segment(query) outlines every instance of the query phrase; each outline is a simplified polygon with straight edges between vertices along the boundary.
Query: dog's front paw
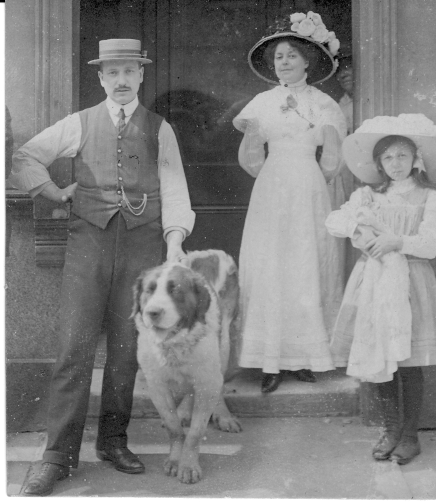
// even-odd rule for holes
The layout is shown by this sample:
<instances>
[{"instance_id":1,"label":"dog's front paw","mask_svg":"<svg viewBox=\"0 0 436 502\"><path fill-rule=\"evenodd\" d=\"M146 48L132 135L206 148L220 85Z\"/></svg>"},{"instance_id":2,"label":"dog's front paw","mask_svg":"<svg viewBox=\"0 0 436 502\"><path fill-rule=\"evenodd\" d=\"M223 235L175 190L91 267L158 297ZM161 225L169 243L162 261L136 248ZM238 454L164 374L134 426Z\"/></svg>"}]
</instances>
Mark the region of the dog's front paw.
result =
<instances>
[{"instance_id":1,"label":"dog's front paw","mask_svg":"<svg viewBox=\"0 0 436 502\"><path fill-rule=\"evenodd\" d=\"M173 476L173 477L177 476L179 467L178 465L178 461L174 460L169 457L165 460L164 465L164 471L167 476Z\"/></svg>"},{"instance_id":2,"label":"dog's front paw","mask_svg":"<svg viewBox=\"0 0 436 502\"><path fill-rule=\"evenodd\" d=\"M242 427L238 419L233 415L229 413L219 414L215 412L212 416L212 421L216 428L225 432L238 433L242 431Z\"/></svg>"},{"instance_id":3,"label":"dog's front paw","mask_svg":"<svg viewBox=\"0 0 436 502\"><path fill-rule=\"evenodd\" d=\"M196 483L201 480L202 476L202 471L198 463L197 464L189 465L180 464L179 466L177 478L183 483L190 484Z\"/></svg>"}]
</instances>

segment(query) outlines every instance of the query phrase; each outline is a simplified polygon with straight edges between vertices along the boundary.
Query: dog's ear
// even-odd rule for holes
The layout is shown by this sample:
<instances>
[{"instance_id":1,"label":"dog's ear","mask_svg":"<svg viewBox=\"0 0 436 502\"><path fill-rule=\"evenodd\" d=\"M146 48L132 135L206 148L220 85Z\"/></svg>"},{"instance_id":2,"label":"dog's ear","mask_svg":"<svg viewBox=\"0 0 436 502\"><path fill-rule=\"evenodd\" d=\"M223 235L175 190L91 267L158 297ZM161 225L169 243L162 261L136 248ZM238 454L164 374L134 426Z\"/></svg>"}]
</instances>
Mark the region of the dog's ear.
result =
<instances>
[{"instance_id":1,"label":"dog's ear","mask_svg":"<svg viewBox=\"0 0 436 502\"><path fill-rule=\"evenodd\" d=\"M133 307L132 312L130 318L134 318L137 313L140 312L140 300L143 290L143 284L144 274L142 273L136 280L133 287Z\"/></svg>"},{"instance_id":2,"label":"dog's ear","mask_svg":"<svg viewBox=\"0 0 436 502\"><path fill-rule=\"evenodd\" d=\"M196 319L205 324L205 315L208 310L211 303L211 299L210 294L205 284L204 280L200 277L194 277L194 285L193 287L197 302L196 303Z\"/></svg>"}]
</instances>

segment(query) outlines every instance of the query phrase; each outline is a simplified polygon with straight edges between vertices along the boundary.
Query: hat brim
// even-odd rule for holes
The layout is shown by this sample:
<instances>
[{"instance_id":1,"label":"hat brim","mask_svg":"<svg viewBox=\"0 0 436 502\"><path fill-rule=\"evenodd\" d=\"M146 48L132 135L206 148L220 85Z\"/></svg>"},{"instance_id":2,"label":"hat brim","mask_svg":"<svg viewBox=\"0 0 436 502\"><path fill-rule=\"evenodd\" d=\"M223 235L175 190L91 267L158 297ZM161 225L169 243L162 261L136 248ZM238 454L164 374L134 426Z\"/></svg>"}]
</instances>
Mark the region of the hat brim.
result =
<instances>
[{"instance_id":1,"label":"hat brim","mask_svg":"<svg viewBox=\"0 0 436 502\"><path fill-rule=\"evenodd\" d=\"M146 58L140 57L124 57L126 56L114 57L113 56L109 58L102 58L93 60L88 62L88 64L93 65L98 65L103 62L108 61L137 61L141 63L142 64L147 64L152 63L152 60Z\"/></svg>"},{"instance_id":2,"label":"hat brim","mask_svg":"<svg viewBox=\"0 0 436 502\"><path fill-rule=\"evenodd\" d=\"M343 156L346 164L353 174L362 181L369 184L375 184L379 183L383 180L376 167L373 157L373 150L378 141L389 135L385 133L353 133L345 138L342 147ZM425 168L429 181L436 182L436 137L417 135L400 134L414 141L422 155Z\"/></svg>"},{"instance_id":3,"label":"hat brim","mask_svg":"<svg viewBox=\"0 0 436 502\"><path fill-rule=\"evenodd\" d=\"M278 79L274 70L269 67L267 62L264 57L264 53L269 44L273 41L279 38L285 38L292 37L297 38L313 45L318 51L318 60L316 68L310 70L310 76L308 76L307 83L312 85L320 83L330 78L335 72L337 66L332 56L326 48L321 44L307 37L291 32L281 32L263 38L255 44L248 54L248 61L251 69L261 79L271 84L277 85Z\"/></svg>"}]
</instances>

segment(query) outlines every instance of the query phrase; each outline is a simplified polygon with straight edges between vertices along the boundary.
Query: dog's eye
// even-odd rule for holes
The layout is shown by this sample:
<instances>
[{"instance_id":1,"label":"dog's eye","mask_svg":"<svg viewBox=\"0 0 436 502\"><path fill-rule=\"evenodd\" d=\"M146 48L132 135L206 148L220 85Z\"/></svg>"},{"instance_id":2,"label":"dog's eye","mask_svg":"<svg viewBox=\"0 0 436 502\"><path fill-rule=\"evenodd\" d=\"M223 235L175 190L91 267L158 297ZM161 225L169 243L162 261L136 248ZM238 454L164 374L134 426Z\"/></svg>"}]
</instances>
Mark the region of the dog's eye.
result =
<instances>
[{"instance_id":1,"label":"dog's eye","mask_svg":"<svg viewBox=\"0 0 436 502\"><path fill-rule=\"evenodd\" d=\"M152 293L156 290L157 284L155 281L153 281L149 283L147 287L147 292Z\"/></svg>"},{"instance_id":2,"label":"dog's eye","mask_svg":"<svg viewBox=\"0 0 436 502\"><path fill-rule=\"evenodd\" d=\"M180 285L175 283L174 281L170 280L169 282L168 280L167 289L168 293L172 295L177 294L180 290Z\"/></svg>"}]
</instances>

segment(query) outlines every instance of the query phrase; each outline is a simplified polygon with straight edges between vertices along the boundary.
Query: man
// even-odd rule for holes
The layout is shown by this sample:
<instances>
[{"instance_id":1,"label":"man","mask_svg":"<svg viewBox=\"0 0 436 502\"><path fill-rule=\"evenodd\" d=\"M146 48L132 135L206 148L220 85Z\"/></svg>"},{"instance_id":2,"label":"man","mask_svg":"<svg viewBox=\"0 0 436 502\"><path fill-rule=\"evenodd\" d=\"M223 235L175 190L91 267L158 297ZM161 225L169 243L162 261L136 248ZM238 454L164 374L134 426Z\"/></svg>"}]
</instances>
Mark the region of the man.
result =
<instances>
[{"instance_id":1,"label":"man","mask_svg":"<svg viewBox=\"0 0 436 502\"><path fill-rule=\"evenodd\" d=\"M344 90L344 94L339 101L339 105L344 113L347 123L347 133L350 134L353 132L353 85L354 87L353 77L352 56L347 54L339 58L339 64L336 75L336 78L342 89Z\"/></svg>"},{"instance_id":2,"label":"man","mask_svg":"<svg viewBox=\"0 0 436 502\"><path fill-rule=\"evenodd\" d=\"M345 117L347 125L347 134L353 133L353 84L352 55L347 52L339 56L339 65L336 74L336 78L344 93L338 103ZM343 163L340 173L332 180L328 184L328 188L332 210L338 210L349 198L354 189L355 178L347 166ZM338 244L340 265L339 269L340 279L344 288L355 262L354 251L349 240L338 239Z\"/></svg>"},{"instance_id":3,"label":"man","mask_svg":"<svg viewBox=\"0 0 436 502\"><path fill-rule=\"evenodd\" d=\"M32 197L40 194L56 202L73 200L61 294L61 323L58 354L52 378L48 422L48 440L41 469L29 482L23 492L27 495L49 495L56 482L68 476L70 467L77 468L87 410L96 345L104 317L107 325L107 359L104 371L101 406L96 449L98 458L111 461L117 470L127 473L143 473L144 465L127 447L127 428L130 417L134 384L137 371L136 348L136 333L131 315L133 282L141 270L160 264L163 244L162 233L167 245L167 260L184 261L181 242L192 230L196 216L191 210L186 181L175 136L167 122L138 103L137 93L144 74L143 64L152 63L141 51L140 41L129 39L100 40L100 58L88 63L100 65L99 78L108 98L98 105L67 117L42 132L26 144L15 154L11 182L15 187L29 191ZM74 158L75 183L63 189L56 186L50 178L46 168L58 157Z\"/></svg>"}]
</instances>

